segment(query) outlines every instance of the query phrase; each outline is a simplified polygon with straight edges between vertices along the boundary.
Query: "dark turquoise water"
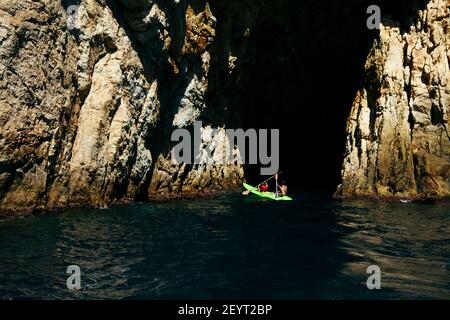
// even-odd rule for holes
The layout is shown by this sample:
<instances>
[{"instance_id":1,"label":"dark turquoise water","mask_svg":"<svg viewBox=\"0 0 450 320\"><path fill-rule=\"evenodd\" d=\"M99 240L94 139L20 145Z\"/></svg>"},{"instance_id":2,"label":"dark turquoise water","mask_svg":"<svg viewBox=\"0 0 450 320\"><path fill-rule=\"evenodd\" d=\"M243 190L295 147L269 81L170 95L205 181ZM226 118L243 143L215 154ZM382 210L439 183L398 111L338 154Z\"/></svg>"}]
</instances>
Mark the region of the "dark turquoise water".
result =
<instances>
[{"instance_id":1,"label":"dark turquoise water","mask_svg":"<svg viewBox=\"0 0 450 320\"><path fill-rule=\"evenodd\" d=\"M165 299L221 299L225 298L312 299L373 299L450 298L450 206L443 204L376 203L364 201L336 202L323 195L298 193L296 202L280 203L252 198L243 198L238 194L223 195L213 199L193 201L179 201L163 204L140 204L101 210L86 209L68 210L63 214L0 220L0 298L75 299L120 299L124 298ZM81 269L81 290L77 292L69 291L66 286L66 270L69 265L78 265ZM371 291L366 288L367 266L377 264L382 270L381 290Z\"/></svg>"}]
</instances>

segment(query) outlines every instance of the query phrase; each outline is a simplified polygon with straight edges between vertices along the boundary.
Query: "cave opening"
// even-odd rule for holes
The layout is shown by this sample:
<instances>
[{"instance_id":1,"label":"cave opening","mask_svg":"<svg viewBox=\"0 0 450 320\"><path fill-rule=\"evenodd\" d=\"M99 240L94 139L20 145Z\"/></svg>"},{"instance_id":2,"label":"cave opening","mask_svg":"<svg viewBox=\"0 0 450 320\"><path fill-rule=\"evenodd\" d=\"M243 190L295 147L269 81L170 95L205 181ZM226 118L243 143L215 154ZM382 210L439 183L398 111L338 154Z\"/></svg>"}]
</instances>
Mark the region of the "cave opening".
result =
<instances>
[{"instance_id":1,"label":"cave opening","mask_svg":"<svg viewBox=\"0 0 450 320\"><path fill-rule=\"evenodd\" d=\"M369 29L367 23L372 14L367 12L370 6L379 5L382 19L390 18L399 22L403 31L411 27L413 12L422 0L400 0L393 3L386 0L351 0L344 2L325 0L287 0L267 1L242 0L238 1L223 0L208 2L212 12L217 19L216 33L212 45L211 64L208 76L207 96L200 120L215 127L225 126L246 129L280 129L280 169L289 186L295 189L318 190L333 193L340 182L340 175L346 140L346 123L355 96L364 73L364 67L368 54L380 31ZM170 124L191 79L189 72L174 75L170 72L161 72L159 93L165 111L156 135L162 142L153 147L153 154L165 154L171 146L163 141L168 141ZM247 165L245 169L246 178L252 185L264 179L260 174L261 165ZM206 11L206 2L202 0L186 0L183 4L184 11L191 7L199 17ZM174 26L174 30L181 30L181 36L172 30L172 41L186 38L186 29ZM174 21L182 15L182 11L175 13L164 7ZM149 60L144 49L135 44L144 61ZM171 53L176 61L178 56L176 48L172 46ZM190 56L189 60L195 70L195 57ZM162 70L173 68L172 64L166 64Z\"/></svg>"},{"instance_id":2,"label":"cave opening","mask_svg":"<svg viewBox=\"0 0 450 320\"><path fill-rule=\"evenodd\" d=\"M237 101L240 119L244 128L266 129L280 129L280 168L288 184L294 188L332 192L340 182L340 171L345 148L345 127L352 103L363 75L365 61L374 40L379 34L379 30L370 30L367 26L368 13L367 8L374 4L379 5L382 11L382 17L390 17L409 27L411 14L404 13L415 8L411 1L400 1L396 2L355 0L343 2L318 0L311 1L281 0L280 1L260 1L257 21L249 36L248 59L243 63L239 82L240 92ZM261 181L260 166L246 166L246 179L250 182Z\"/></svg>"}]
</instances>

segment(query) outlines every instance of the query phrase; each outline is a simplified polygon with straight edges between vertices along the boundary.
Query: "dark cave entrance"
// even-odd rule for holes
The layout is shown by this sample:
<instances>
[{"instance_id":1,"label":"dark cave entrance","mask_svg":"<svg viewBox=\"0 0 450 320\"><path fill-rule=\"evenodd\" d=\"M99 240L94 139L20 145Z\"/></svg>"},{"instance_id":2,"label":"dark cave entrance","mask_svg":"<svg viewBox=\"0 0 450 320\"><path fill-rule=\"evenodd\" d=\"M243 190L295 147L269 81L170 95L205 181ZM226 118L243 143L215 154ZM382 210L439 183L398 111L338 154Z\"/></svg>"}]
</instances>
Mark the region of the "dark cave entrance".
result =
<instances>
[{"instance_id":1,"label":"dark cave entrance","mask_svg":"<svg viewBox=\"0 0 450 320\"><path fill-rule=\"evenodd\" d=\"M245 128L257 128L280 129L281 134L280 149L280 167L288 184L294 188L332 192L340 182L340 171L346 142L345 131L346 122L360 81L363 75L364 64L374 39L378 34L378 30L369 30L366 25L367 20L370 15L366 12L369 5L376 4L380 6L383 17L390 16L409 27L411 14L404 14L408 10L412 10L414 1L399 1L394 4L387 1L366 1L362 0L342 1L332 1L316 0L312 1L282 0L280 1L261 1L257 24L250 37L251 57L244 66L242 85L238 109ZM246 179L253 183L261 180L259 166L246 166Z\"/></svg>"}]
</instances>

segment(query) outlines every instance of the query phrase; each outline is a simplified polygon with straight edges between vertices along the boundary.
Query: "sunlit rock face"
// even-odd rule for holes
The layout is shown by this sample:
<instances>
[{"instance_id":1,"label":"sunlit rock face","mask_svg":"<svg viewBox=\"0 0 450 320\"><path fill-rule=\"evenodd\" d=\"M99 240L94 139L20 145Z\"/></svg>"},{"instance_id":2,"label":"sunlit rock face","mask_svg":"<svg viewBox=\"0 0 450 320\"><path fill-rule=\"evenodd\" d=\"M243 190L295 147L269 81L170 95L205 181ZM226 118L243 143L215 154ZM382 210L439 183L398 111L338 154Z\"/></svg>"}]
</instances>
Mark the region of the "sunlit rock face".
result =
<instances>
[{"instance_id":1,"label":"sunlit rock face","mask_svg":"<svg viewBox=\"0 0 450 320\"><path fill-rule=\"evenodd\" d=\"M225 159L227 142L223 133L225 127L240 128L243 114L257 114L260 106L243 105L243 97L248 96L245 84L252 81L247 67L258 53L251 45L254 27L276 21L285 28L270 33L280 39L292 32L282 16L273 18L269 3L250 0L233 1L175 0L114 0L12 1L0 0L0 208L8 209L54 208L83 205L102 206L120 202L174 197L226 189L242 182L244 173L237 152L228 164L212 163L205 158L192 165L174 162L171 135L176 128L190 128L198 120L203 121L201 153L212 145L212 159ZM339 189L341 195L381 195L446 196L449 190L448 99L449 92L448 67L448 8L443 1L430 1L427 9L421 11L410 31L399 29L394 21L386 21L367 61L365 78L357 95L348 124L347 151L342 173L343 182ZM290 19L298 20L300 28L314 22L314 36L297 33L286 38L300 44L298 61L304 60L302 54L311 56L326 48L326 39L333 38L332 46L349 37L345 29L328 38L327 30L334 29L334 21L307 19L309 12L322 13L327 1L308 1L304 0ZM277 57L272 57L267 68L277 69ZM215 137L210 136L211 128L219 128L221 133ZM345 5L363 5L364 1L353 0ZM286 8L298 0L282 0ZM281 101L281 93L275 92L272 97ZM293 50L292 41L286 41L286 46ZM294 119L305 124L311 119ZM269 81L279 81L279 76Z\"/></svg>"},{"instance_id":2,"label":"sunlit rock face","mask_svg":"<svg viewBox=\"0 0 450 320\"><path fill-rule=\"evenodd\" d=\"M244 173L238 163L213 167L205 164L194 167L175 163L170 159L171 149L170 135L174 128L189 126L204 115L212 54L211 45L216 35L216 20L205 1L188 4L183 1L67 1L23 1L18 2L0 1L0 186L1 208L7 209L55 208L76 205L102 206L117 202L143 200L159 195L176 196L182 191L200 193L241 183ZM68 25L68 13L74 12L73 5L78 11L74 25ZM218 111L222 127L228 122Z\"/></svg>"},{"instance_id":3,"label":"sunlit rock face","mask_svg":"<svg viewBox=\"0 0 450 320\"><path fill-rule=\"evenodd\" d=\"M419 10L409 30L402 30L398 22L385 19L382 24L380 35L374 44L366 63L364 80L356 96L348 122L346 153L342 171L342 183L338 188L337 194L344 197L351 196L407 197L418 198L441 198L450 196L450 68L450 11L448 1L433 0Z\"/></svg>"},{"instance_id":4,"label":"sunlit rock face","mask_svg":"<svg viewBox=\"0 0 450 320\"><path fill-rule=\"evenodd\" d=\"M114 201L132 199L145 186L151 171L152 156L148 146L151 130L156 126L160 105L157 95L158 82L146 77L142 62L125 32L106 5L93 1L81 1L76 25L68 26L66 13L70 3L63 7L59 1L21 1L12 3L0 1L1 30L5 30L0 49L0 64L4 68L0 82L1 139L0 143L2 208L57 207L84 204L101 205Z\"/></svg>"}]
</instances>

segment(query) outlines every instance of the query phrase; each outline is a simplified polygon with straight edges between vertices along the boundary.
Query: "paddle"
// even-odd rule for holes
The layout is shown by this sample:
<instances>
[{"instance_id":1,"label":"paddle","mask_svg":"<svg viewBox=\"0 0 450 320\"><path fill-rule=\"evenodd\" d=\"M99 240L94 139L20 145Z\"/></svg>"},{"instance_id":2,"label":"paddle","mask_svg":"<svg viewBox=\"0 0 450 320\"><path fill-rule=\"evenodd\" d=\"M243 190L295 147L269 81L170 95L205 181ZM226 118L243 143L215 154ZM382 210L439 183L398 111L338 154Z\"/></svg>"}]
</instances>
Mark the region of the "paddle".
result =
<instances>
[{"instance_id":1,"label":"paddle","mask_svg":"<svg viewBox=\"0 0 450 320\"><path fill-rule=\"evenodd\" d=\"M279 172L275 174L268 179L264 181L255 187L251 190L247 190L242 193L242 194L246 196L250 195L250 194L252 190L259 189L260 186L265 183L273 179L273 178L279 174L282 174L282 172Z\"/></svg>"}]
</instances>

